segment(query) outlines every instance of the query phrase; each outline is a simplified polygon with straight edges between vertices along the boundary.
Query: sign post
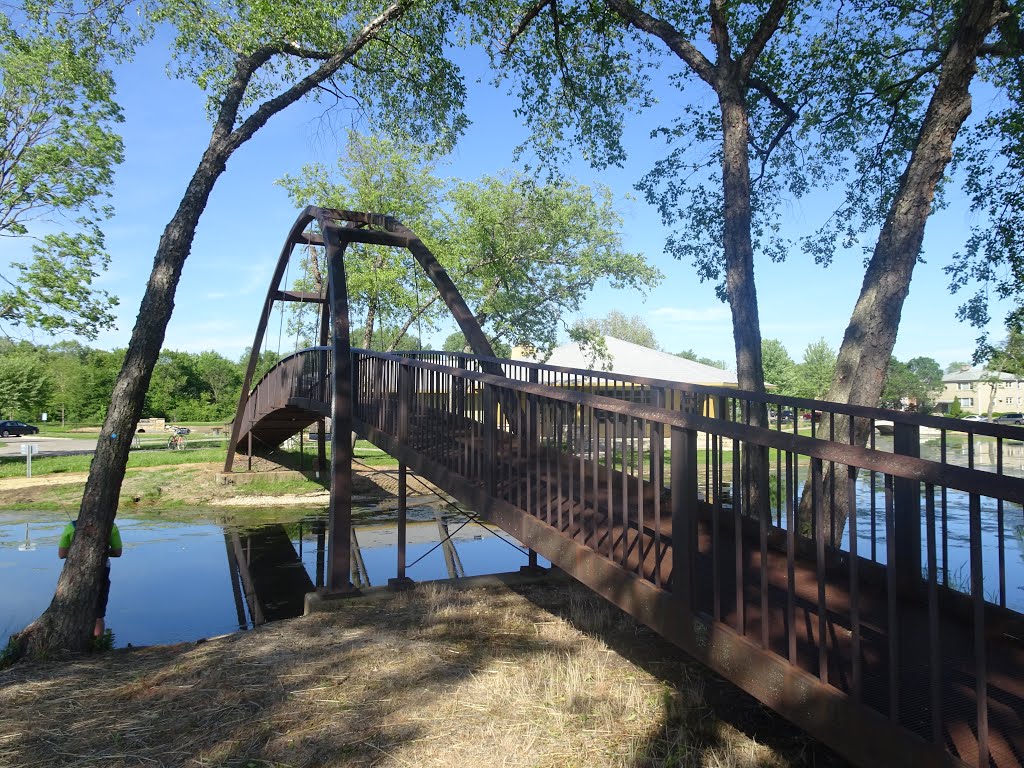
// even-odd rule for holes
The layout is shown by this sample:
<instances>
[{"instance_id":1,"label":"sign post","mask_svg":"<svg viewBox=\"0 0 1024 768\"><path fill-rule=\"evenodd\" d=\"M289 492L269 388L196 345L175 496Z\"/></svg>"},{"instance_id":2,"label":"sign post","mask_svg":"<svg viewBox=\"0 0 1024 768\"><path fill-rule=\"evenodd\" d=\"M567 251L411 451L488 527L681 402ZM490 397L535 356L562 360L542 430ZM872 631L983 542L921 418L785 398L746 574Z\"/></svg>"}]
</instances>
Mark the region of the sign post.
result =
<instances>
[{"instance_id":1,"label":"sign post","mask_svg":"<svg viewBox=\"0 0 1024 768\"><path fill-rule=\"evenodd\" d=\"M26 477L31 479L32 475L31 467L32 465L32 456L38 452L38 444L34 443L25 443L20 446L22 455L26 455L27 469Z\"/></svg>"}]
</instances>

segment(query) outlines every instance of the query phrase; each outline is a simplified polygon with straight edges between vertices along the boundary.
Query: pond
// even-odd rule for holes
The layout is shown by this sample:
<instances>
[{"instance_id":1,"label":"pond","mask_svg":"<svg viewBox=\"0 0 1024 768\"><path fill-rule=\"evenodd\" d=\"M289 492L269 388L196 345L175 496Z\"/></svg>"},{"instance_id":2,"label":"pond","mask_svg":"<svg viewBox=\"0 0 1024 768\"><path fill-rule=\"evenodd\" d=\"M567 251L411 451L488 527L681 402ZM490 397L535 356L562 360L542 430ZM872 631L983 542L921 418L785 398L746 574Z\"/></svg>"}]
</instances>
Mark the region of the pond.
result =
<instances>
[{"instance_id":1,"label":"pond","mask_svg":"<svg viewBox=\"0 0 1024 768\"><path fill-rule=\"evenodd\" d=\"M260 526L217 525L208 512L199 512L189 523L118 516L117 523L125 546L122 558L112 560L107 625L114 633L117 646L158 644L194 640L252 627L255 623L301 615L304 594L323 583L326 521L322 512L297 520L294 512L285 510L278 522L267 522L267 510L259 510ZM501 531L431 503L410 501L406 574L416 581L514 571L528 562L527 551ZM69 517L57 512L0 512L0 646L48 606L63 563L57 557L57 543ZM379 587L396 575L397 529L392 508L368 505L356 509L353 583Z\"/></svg>"}]
</instances>

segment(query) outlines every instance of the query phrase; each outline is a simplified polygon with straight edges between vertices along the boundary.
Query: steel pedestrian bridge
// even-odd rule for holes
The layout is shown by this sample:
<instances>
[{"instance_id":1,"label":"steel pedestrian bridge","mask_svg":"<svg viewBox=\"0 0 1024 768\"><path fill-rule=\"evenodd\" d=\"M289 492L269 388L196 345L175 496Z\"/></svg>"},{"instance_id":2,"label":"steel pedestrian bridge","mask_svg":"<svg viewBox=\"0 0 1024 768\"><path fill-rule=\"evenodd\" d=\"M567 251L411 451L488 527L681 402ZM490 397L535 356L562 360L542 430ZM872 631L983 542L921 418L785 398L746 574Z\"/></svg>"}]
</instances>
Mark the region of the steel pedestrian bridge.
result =
<instances>
[{"instance_id":1,"label":"steel pedestrian bridge","mask_svg":"<svg viewBox=\"0 0 1024 768\"><path fill-rule=\"evenodd\" d=\"M253 346L258 354L273 301L314 301L324 308L320 345L285 357L252 388L253 355L235 422L226 470L236 456L279 444L311 423L332 417L328 590L348 591L350 568L351 430L400 460L400 480L408 467L859 765L1011 766L1024 765L1024 566L1014 563L1013 532L1024 539L1024 481L1009 470L1022 436L1016 428L495 358L451 281L415 235L385 216L307 208L287 238ZM477 354L430 352L386 354L350 348L343 251L353 241L408 247L437 286ZM284 265L295 246L325 247L331 277L324 295L303 295L280 288ZM782 416L809 412L809 431ZM874 438L880 421L892 424L892 440ZM921 458L922 439L930 446L931 458Z\"/></svg>"}]
</instances>

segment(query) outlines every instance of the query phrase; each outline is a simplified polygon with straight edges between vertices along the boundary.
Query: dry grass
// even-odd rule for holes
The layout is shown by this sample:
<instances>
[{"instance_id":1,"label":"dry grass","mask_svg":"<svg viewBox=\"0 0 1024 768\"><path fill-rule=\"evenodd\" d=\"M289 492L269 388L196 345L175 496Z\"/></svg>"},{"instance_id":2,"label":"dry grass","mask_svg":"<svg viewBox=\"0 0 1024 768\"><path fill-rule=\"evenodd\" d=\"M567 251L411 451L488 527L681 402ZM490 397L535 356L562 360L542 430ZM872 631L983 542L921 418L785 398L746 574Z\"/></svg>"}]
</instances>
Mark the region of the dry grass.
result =
<instances>
[{"instance_id":1,"label":"dry grass","mask_svg":"<svg viewBox=\"0 0 1024 768\"><path fill-rule=\"evenodd\" d=\"M806 739L783 740L782 755L713 714L706 703L709 682L681 654L667 653L649 633L580 588L560 584L523 590L491 589L462 592L429 588L372 602L352 600L339 612L308 617L195 644L125 650L75 660L19 665L0 674L0 766L636 766L803 766ZM651 657L628 659L611 648L621 645L647 649Z\"/></svg>"}]
</instances>

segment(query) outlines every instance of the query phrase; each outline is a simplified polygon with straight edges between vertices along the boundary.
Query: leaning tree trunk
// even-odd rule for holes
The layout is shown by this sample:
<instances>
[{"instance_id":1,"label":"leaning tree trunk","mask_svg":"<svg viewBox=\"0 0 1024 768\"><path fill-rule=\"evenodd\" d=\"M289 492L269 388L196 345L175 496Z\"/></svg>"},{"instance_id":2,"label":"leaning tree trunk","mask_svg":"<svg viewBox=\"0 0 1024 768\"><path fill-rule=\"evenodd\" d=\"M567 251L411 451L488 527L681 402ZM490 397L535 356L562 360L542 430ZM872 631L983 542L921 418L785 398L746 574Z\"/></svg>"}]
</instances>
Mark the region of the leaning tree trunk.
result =
<instances>
[{"instance_id":1,"label":"leaning tree trunk","mask_svg":"<svg viewBox=\"0 0 1024 768\"><path fill-rule=\"evenodd\" d=\"M116 381L81 504L78 529L50 606L39 618L14 637L18 655L38 655L57 650L80 650L85 646L93 619L107 539L112 527L132 439L173 308L174 295L200 219L210 195L231 154L260 130L272 116L287 108L337 72L386 26L402 16L409 7L409 0L396 0L354 34L344 46L330 54L304 54L290 44L265 46L235 59L235 71L223 94L210 142L177 210L160 239L152 271L123 364ZM251 78L266 63L279 54L308 55L320 63L316 69L280 93L266 100L238 125L238 116Z\"/></svg>"},{"instance_id":2,"label":"leaning tree trunk","mask_svg":"<svg viewBox=\"0 0 1024 768\"><path fill-rule=\"evenodd\" d=\"M881 230L837 358L836 370L827 400L875 408L879 402L913 271L917 263L936 188L952 157L952 148L956 135L971 112L970 84L976 71L976 61L980 47L998 19L999 0L968 0L962 11L950 47L943 56L941 72L915 146ZM843 468L838 471L829 470L824 478L825 502L829 502L821 516L827 542L838 547L849 515L847 470ZM864 419L854 419L852 443L863 448L869 436L869 423ZM810 488L805 486L800 508L802 527L806 530L811 526L812 506ZM844 442L851 438L849 418L836 417L835 436Z\"/></svg>"},{"instance_id":3,"label":"leaning tree trunk","mask_svg":"<svg viewBox=\"0 0 1024 768\"><path fill-rule=\"evenodd\" d=\"M80 508L76 533L50 605L38 619L16 636L23 655L37 656L52 649L79 650L85 649L91 634L107 544L117 509L129 451L153 370L160 352L173 308L173 300L184 262L190 251L198 221L217 179L225 169L227 155L215 142L211 142L174 216L166 227L159 243L154 263L123 365L115 382L110 405L98 441Z\"/></svg>"}]
</instances>

